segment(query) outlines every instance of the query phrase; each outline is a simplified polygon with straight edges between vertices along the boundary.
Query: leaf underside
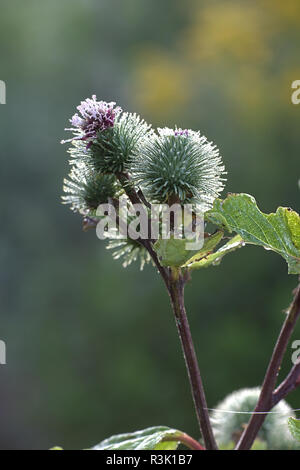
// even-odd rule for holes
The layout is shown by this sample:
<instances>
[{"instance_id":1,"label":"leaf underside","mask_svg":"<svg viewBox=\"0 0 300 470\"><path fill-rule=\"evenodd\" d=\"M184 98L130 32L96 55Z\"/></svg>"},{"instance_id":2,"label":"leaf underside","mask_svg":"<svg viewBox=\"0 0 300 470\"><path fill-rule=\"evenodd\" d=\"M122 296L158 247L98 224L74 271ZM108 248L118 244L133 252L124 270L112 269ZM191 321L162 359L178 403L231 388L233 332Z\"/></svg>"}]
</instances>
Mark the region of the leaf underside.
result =
<instances>
[{"instance_id":1,"label":"leaf underside","mask_svg":"<svg viewBox=\"0 0 300 470\"><path fill-rule=\"evenodd\" d=\"M144 430L126 434L121 434L113 436L101 442L92 448L91 450L173 450L177 449L179 443L178 438L182 433L177 430L162 426L155 427L151 427Z\"/></svg>"},{"instance_id":2,"label":"leaf underside","mask_svg":"<svg viewBox=\"0 0 300 470\"><path fill-rule=\"evenodd\" d=\"M216 251L202 257L198 260L196 255L193 260L192 264L187 263L187 267L191 270L195 269L204 268L211 266L215 266L219 265L225 255L236 250L236 249L241 247L245 244L242 238L238 234L237 236L232 237L229 241Z\"/></svg>"}]
</instances>

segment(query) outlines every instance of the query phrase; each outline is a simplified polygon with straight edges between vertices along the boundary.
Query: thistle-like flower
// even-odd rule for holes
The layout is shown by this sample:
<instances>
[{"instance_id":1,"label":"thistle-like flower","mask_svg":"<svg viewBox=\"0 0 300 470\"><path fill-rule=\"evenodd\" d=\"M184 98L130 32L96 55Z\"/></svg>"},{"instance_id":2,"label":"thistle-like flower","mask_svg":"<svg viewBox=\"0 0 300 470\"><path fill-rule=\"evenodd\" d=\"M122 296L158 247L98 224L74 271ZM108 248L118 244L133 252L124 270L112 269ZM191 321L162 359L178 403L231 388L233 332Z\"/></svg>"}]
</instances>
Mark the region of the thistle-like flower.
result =
<instances>
[{"instance_id":1,"label":"thistle-like flower","mask_svg":"<svg viewBox=\"0 0 300 470\"><path fill-rule=\"evenodd\" d=\"M65 179L63 189L66 195L62 197L63 203L71 205L71 209L84 215L91 215L96 213L97 207L101 204L107 203L109 199L115 197L118 191L118 187L114 175L105 175L94 172L82 162L72 166L68 179Z\"/></svg>"},{"instance_id":2,"label":"thistle-like flower","mask_svg":"<svg viewBox=\"0 0 300 470\"><path fill-rule=\"evenodd\" d=\"M75 139L80 140L89 141L88 146L97 136L98 132L102 132L106 129L113 127L116 116L121 112L121 107L115 107L116 103L114 102L97 101L96 95L93 95L91 99L89 98L81 102L81 103L77 108L81 116L78 113L74 114L70 121L73 127L65 130L73 131L74 135L74 138L61 142L63 143L71 141Z\"/></svg>"},{"instance_id":3,"label":"thistle-like flower","mask_svg":"<svg viewBox=\"0 0 300 470\"><path fill-rule=\"evenodd\" d=\"M141 196L146 205L144 194L150 203L168 204L179 203L196 203L202 212L210 207L223 188L223 178L224 168L217 148L198 132L186 129L158 129L158 133L154 133L149 125L136 114L124 112L114 103L99 102L94 95L81 103L76 114L71 118L73 137L66 142L73 142L68 151L71 156L70 163L72 167L68 178L64 180L64 191L63 202L71 205L71 209L85 216L84 228L95 227L97 222L96 212L99 205L111 202L117 206L116 198L123 194L130 206L130 199L126 194L128 189L123 182L126 170L126 177ZM113 258L123 258L123 266L127 266L133 261L140 259L141 267L152 259L143 245L136 240L112 236L107 248L114 249ZM119 226L122 221L117 213Z\"/></svg>"},{"instance_id":4,"label":"thistle-like flower","mask_svg":"<svg viewBox=\"0 0 300 470\"><path fill-rule=\"evenodd\" d=\"M224 167L217 148L198 132L188 130L163 128L158 130L158 134L152 135L140 146L131 165L131 173L136 184L140 187L151 202L164 203L176 202L183 203L193 202L199 204L204 211L211 207L213 201L220 193L224 186Z\"/></svg>"},{"instance_id":5,"label":"thistle-like flower","mask_svg":"<svg viewBox=\"0 0 300 470\"><path fill-rule=\"evenodd\" d=\"M147 137L152 134L151 126L134 113L122 113L117 115L113 127L108 128L104 131L97 134L97 138L91 143L90 150L91 160L93 165L96 170L106 173L115 173L122 172L126 169L132 158Z\"/></svg>"},{"instance_id":6,"label":"thistle-like flower","mask_svg":"<svg viewBox=\"0 0 300 470\"><path fill-rule=\"evenodd\" d=\"M123 113L120 107L114 102L97 101L94 94L91 99L89 98L82 102L77 108L80 114L76 113L70 120L73 126L69 130L73 132L73 138L65 140L61 143L72 142L73 146L70 152L73 160L83 161L96 171L104 173L115 173L122 172L126 167L139 146L148 134L152 133L150 126L136 114L127 113Z\"/></svg>"}]
</instances>

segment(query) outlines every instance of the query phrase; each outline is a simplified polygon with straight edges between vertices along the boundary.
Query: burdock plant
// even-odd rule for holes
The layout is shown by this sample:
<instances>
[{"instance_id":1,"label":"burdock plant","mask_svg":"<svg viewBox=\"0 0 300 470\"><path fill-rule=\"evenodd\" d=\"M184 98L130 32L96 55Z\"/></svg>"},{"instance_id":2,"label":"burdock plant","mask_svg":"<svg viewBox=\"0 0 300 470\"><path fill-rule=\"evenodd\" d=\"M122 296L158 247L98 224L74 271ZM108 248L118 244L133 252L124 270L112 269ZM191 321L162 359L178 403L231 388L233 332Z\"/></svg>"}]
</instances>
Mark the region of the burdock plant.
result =
<instances>
[{"instance_id":1,"label":"burdock plant","mask_svg":"<svg viewBox=\"0 0 300 470\"><path fill-rule=\"evenodd\" d=\"M287 419L282 421L282 408L291 412L287 405L280 408L281 426L275 426L276 420L266 419L272 409L300 384L300 364L295 364L283 382L276 387L279 368L300 312L300 286L297 287L276 344L261 388L240 393L244 396L234 395L222 405L210 416L184 303L184 288L194 270L218 265L226 254L248 244L254 244L277 253L287 261L289 274L300 274L300 216L289 208L279 207L275 213L265 214L259 210L254 198L246 194L229 194L223 199L219 198L225 183L225 171L218 148L198 131L176 128L153 129L145 121L135 114L125 112L113 102L97 101L95 95L79 104L77 113L71 118L71 138L66 141L70 143L71 171L64 183L64 201L83 217L84 228L92 227L98 229L99 224L106 223L104 237L115 258L121 258L125 267L134 261L140 261L141 267L150 262L161 277L169 295L184 356L201 437L200 442L180 431L164 427L156 427L130 434L114 436L101 443L93 449L176 449L180 442L194 450L217 449L221 445L243 450L262 443L262 448L268 448L269 442L290 442L286 437ZM184 230L178 238L176 229L184 227L184 217L175 218L173 211L174 205L182 209L189 205L189 233L196 237L200 229L196 221L200 213L203 220L200 246L191 250L187 244L188 238ZM152 210L154 206L159 209L170 209L170 218L166 238L161 235L162 222L159 218L158 231L152 232ZM236 419L229 414L250 413L250 421ZM235 408L234 401L237 396L243 410ZM129 213L128 218L124 218L124 202ZM146 237L142 229L143 224L148 229ZM109 225L114 214L114 226ZM129 229L134 224L135 232ZM268 433L264 433L263 422Z\"/></svg>"}]
</instances>

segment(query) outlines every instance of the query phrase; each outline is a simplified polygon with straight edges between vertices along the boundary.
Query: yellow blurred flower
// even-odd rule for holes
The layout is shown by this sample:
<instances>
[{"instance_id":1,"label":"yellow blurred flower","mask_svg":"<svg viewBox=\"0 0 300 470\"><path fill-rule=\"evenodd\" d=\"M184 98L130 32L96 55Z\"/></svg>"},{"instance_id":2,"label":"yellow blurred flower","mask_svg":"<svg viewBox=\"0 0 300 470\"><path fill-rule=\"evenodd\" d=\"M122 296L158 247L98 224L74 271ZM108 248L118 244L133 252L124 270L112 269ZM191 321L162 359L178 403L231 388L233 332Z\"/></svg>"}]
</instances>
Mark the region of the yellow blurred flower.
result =
<instances>
[{"instance_id":1,"label":"yellow blurred flower","mask_svg":"<svg viewBox=\"0 0 300 470\"><path fill-rule=\"evenodd\" d=\"M173 110L186 103L189 93L187 84L188 80L188 75L183 64L178 60L173 59L169 53L154 49L146 49L140 56L138 62L136 72L136 82L137 86L136 93L136 98L140 106L148 110L151 115L160 118L165 118L171 115Z\"/></svg>"},{"instance_id":2,"label":"yellow blurred flower","mask_svg":"<svg viewBox=\"0 0 300 470\"><path fill-rule=\"evenodd\" d=\"M274 20L276 19L279 27L283 29L287 27L287 22L291 25L297 26L299 25L300 11L300 0L263 0L262 4L269 8L269 13L273 16Z\"/></svg>"},{"instance_id":3,"label":"yellow blurred flower","mask_svg":"<svg viewBox=\"0 0 300 470\"><path fill-rule=\"evenodd\" d=\"M146 46L142 48L135 73L138 104L153 117L161 119L179 119L182 105L201 103L206 93L212 101L218 96L231 104L242 119L248 119L254 122L270 120L275 108L289 109L288 112L295 112L290 106L292 89L290 89L292 81L300 78L297 67L299 60L298 45L300 37L300 30L298 24L300 16L300 0L219 0L203 2L196 0L190 0L186 9L187 21L169 50L164 51ZM198 119L202 110L200 105L197 110Z\"/></svg>"},{"instance_id":4,"label":"yellow blurred flower","mask_svg":"<svg viewBox=\"0 0 300 470\"><path fill-rule=\"evenodd\" d=\"M268 59L269 55L269 50L266 40L268 33L263 23L263 16L255 1L251 3L236 1L225 1L204 6L200 5L196 9L193 23L187 31L182 45L188 54L191 60L203 61L209 59L213 61L231 59L244 62L255 61L264 61Z\"/></svg>"}]
</instances>

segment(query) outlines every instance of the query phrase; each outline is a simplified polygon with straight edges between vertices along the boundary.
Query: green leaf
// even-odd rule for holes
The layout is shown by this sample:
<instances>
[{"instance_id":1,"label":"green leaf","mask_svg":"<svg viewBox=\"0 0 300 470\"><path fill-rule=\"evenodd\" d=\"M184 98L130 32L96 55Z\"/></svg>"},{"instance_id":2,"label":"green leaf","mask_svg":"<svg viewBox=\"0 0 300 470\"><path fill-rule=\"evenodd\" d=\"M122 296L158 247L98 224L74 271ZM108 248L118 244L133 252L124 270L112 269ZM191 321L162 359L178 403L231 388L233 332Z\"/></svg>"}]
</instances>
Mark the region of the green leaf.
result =
<instances>
[{"instance_id":1,"label":"green leaf","mask_svg":"<svg viewBox=\"0 0 300 470\"><path fill-rule=\"evenodd\" d=\"M153 247L156 252L158 257L160 261L163 266L168 266L179 267L185 263L196 251L186 250L186 246L187 240L183 239L176 239L171 237L170 239L160 239L156 241Z\"/></svg>"},{"instance_id":2,"label":"green leaf","mask_svg":"<svg viewBox=\"0 0 300 470\"><path fill-rule=\"evenodd\" d=\"M178 438L183 434L182 432L168 427L158 426L139 431L133 433L116 435L104 440L90 450L175 450L178 446L179 442Z\"/></svg>"},{"instance_id":3,"label":"green leaf","mask_svg":"<svg viewBox=\"0 0 300 470\"><path fill-rule=\"evenodd\" d=\"M223 257L227 254L236 250L244 245L243 239L238 235L236 235L220 248L215 252L207 255L198 260L196 256L192 264L187 263L187 267L192 270L193 269L205 268L211 266L215 266L219 265Z\"/></svg>"},{"instance_id":4,"label":"green leaf","mask_svg":"<svg viewBox=\"0 0 300 470\"><path fill-rule=\"evenodd\" d=\"M245 243L258 245L275 252L279 254L285 259L288 264L288 269L290 274L300 274L300 216L294 211L288 208L279 207L275 213L267 214L262 213L258 208L254 198L246 194L229 194L225 200L216 199L212 209L206 212L205 216L207 220L231 232L233 231L240 235Z\"/></svg>"},{"instance_id":5,"label":"green leaf","mask_svg":"<svg viewBox=\"0 0 300 470\"><path fill-rule=\"evenodd\" d=\"M204 243L202 248L192 257L188 259L188 260L184 265L184 267L191 266L196 262L198 262L205 257L211 252L212 252L222 239L224 234L222 231L219 231L204 239Z\"/></svg>"},{"instance_id":6,"label":"green leaf","mask_svg":"<svg viewBox=\"0 0 300 470\"><path fill-rule=\"evenodd\" d=\"M223 237L223 232L219 231L214 234L204 239L203 247L199 250L187 250L186 245L191 242L191 240L183 239L176 239L172 238L168 239L160 239L154 244L154 248L163 266L184 267L193 262L194 258L198 260L213 250Z\"/></svg>"},{"instance_id":7,"label":"green leaf","mask_svg":"<svg viewBox=\"0 0 300 470\"><path fill-rule=\"evenodd\" d=\"M200 444L185 433L178 430L163 426L155 426L157 427L152 427L132 433L122 434L112 436L93 447L85 450L176 450L180 442L190 449L205 450ZM63 450L63 448L57 446L50 449L51 450Z\"/></svg>"},{"instance_id":8,"label":"green leaf","mask_svg":"<svg viewBox=\"0 0 300 470\"><path fill-rule=\"evenodd\" d=\"M292 435L296 440L300 441L300 420L290 417L288 420L288 426L290 431Z\"/></svg>"}]
</instances>

